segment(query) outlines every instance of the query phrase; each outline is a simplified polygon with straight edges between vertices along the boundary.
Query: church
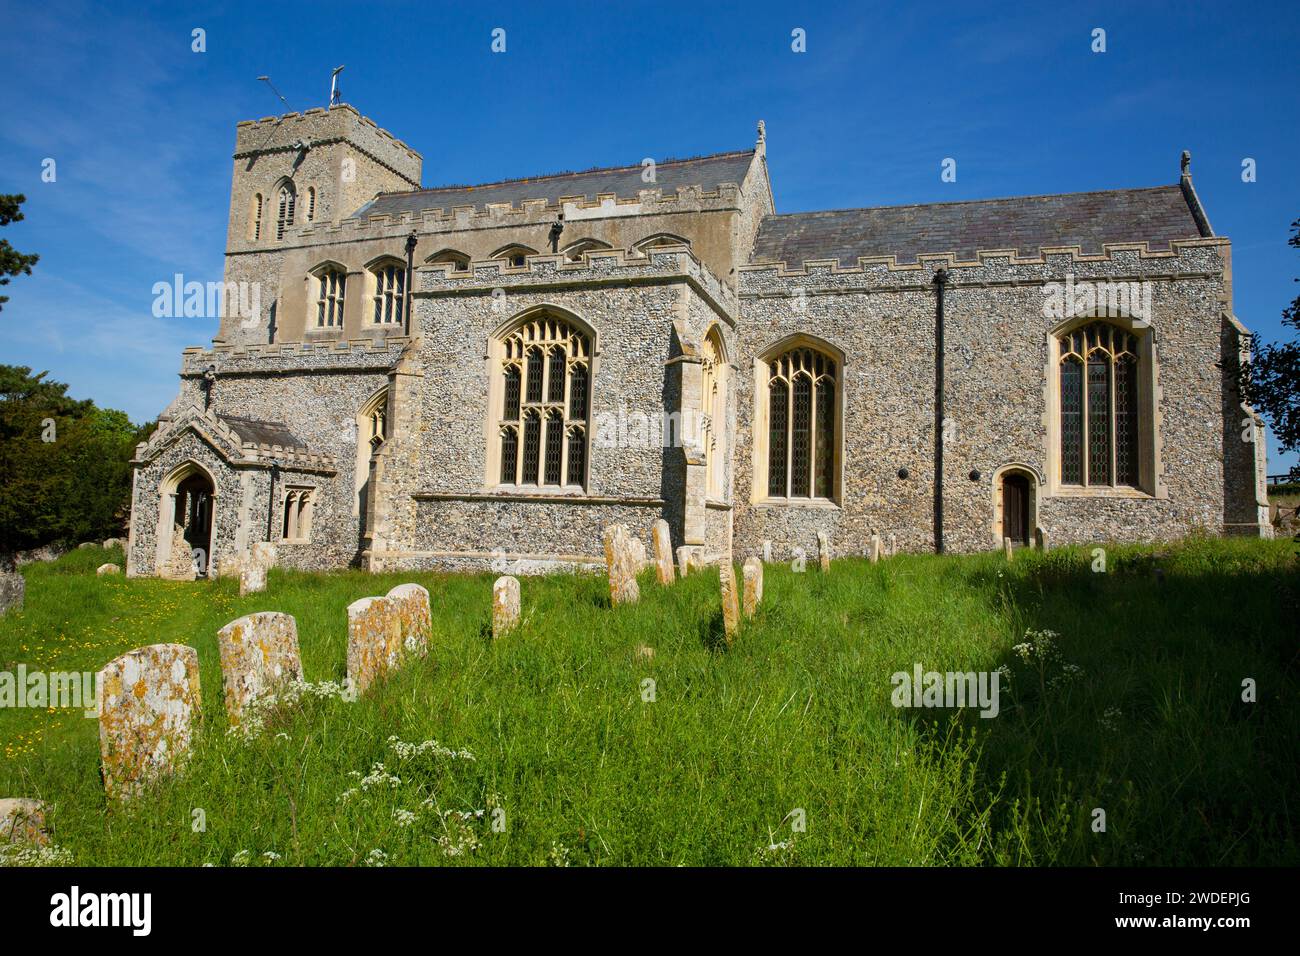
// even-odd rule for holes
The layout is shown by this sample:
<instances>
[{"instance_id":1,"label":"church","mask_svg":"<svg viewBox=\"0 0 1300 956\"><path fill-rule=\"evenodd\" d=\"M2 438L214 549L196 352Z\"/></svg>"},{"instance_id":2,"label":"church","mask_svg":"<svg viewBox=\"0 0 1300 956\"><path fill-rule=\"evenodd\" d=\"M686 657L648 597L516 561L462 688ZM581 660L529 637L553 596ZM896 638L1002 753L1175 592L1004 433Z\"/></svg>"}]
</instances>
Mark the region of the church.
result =
<instances>
[{"instance_id":1,"label":"church","mask_svg":"<svg viewBox=\"0 0 1300 956\"><path fill-rule=\"evenodd\" d=\"M866 554L875 535L904 551L973 552L1001 547L1176 539L1188 534L1267 536L1264 427L1234 386L1248 333L1233 311L1231 241L1216 234L1192 184L1189 155L1172 185L920 205L778 213L769 176L763 123L750 149L467 186L422 187L422 155L346 104L237 124L224 278L227 300L257 303L224 315L212 345L183 351L178 393L135 456L127 573L192 577L269 540L282 567L550 572L603 564L602 529L620 522L647 543L655 520L666 519L674 546L707 561L814 553L822 531L837 554Z\"/></svg>"}]
</instances>

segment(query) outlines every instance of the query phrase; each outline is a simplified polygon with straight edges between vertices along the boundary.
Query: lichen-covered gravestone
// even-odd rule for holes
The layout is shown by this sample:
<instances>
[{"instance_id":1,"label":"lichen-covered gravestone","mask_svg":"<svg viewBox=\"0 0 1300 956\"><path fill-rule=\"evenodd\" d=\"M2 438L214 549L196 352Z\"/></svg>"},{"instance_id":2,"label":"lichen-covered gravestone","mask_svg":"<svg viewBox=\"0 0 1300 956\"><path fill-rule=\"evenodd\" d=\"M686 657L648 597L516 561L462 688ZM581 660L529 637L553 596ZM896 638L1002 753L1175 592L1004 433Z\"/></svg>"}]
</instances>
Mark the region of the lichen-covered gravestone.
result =
<instances>
[{"instance_id":1,"label":"lichen-covered gravestone","mask_svg":"<svg viewBox=\"0 0 1300 956\"><path fill-rule=\"evenodd\" d=\"M639 599L639 588L636 576L639 567L636 563L630 535L626 527L621 524L611 524L605 528L603 538L604 549L612 604L636 603Z\"/></svg>"},{"instance_id":2,"label":"lichen-covered gravestone","mask_svg":"<svg viewBox=\"0 0 1300 956\"><path fill-rule=\"evenodd\" d=\"M498 638L509 632L519 621L521 607L520 586L518 579L512 576L502 576L495 581L493 589L492 621L493 637Z\"/></svg>"},{"instance_id":3,"label":"lichen-covered gravestone","mask_svg":"<svg viewBox=\"0 0 1300 956\"><path fill-rule=\"evenodd\" d=\"M662 585L671 585L675 580L671 542L670 529L667 521L663 519L657 519L654 523L652 533L652 540L655 557L655 562L658 581Z\"/></svg>"},{"instance_id":4,"label":"lichen-covered gravestone","mask_svg":"<svg viewBox=\"0 0 1300 956\"><path fill-rule=\"evenodd\" d=\"M388 592L387 597L392 604L399 621L403 649L407 652L423 657L427 654L431 633L431 613L429 593L423 586L413 583L407 583L395 587Z\"/></svg>"},{"instance_id":5,"label":"lichen-covered gravestone","mask_svg":"<svg viewBox=\"0 0 1300 956\"><path fill-rule=\"evenodd\" d=\"M816 535L819 555L820 567L823 572L829 571L831 562L830 545L829 539L827 533L823 530L817 530Z\"/></svg>"},{"instance_id":6,"label":"lichen-covered gravestone","mask_svg":"<svg viewBox=\"0 0 1300 956\"><path fill-rule=\"evenodd\" d=\"M278 554L276 545L271 542L254 542L251 547L251 560L268 570L277 566Z\"/></svg>"},{"instance_id":7,"label":"lichen-covered gravestone","mask_svg":"<svg viewBox=\"0 0 1300 956\"><path fill-rule=\"evenodd\" d=\"M98 567L96 571L97 576L116 574L120 573L121 569L117 564L111 563L107 563Z\"/></svg>"},{"instance_id":8,"label":"lichen-covered gravestone","mask_svg":"<svg viewBox=\"0 0 1300 956\"><path fill-rule=\"evenodd\" d=\"M23 608L25 593L25 580L22 574L15 572L0 572L0 616L11 610L19 610Z\"/></svg>"},{"instance_id":9,"label":"lichen-covered gravestone","mask_svg":"<svg viewBox=\"0 0 1300 956\"><path fill-rule=\"evenodd\" d=\"M744 562L743 569L744 594L743 603L743 610L745 617L753 617L757 611L758 607L762 600L764 564L758 557L750 557Z\"/></svg>"},{"instance_id":10,"label":"lichen-covered gravestone","mask_svg":"<svg viewBox=\"0 0 1300 956\"><path fill-rule=\"evenodd\" d=\"M647 564L645 548L639 537L635 536L629 536L629 544L633 565L638 573Z\"/></svg>"},{"instance_id":11,"label":"lichen-covered gravestone","mask_svg":"<svg viewBox=\"0 0 1300 956\"><path fill-rule=\"evenodd\" d=\"M347 609L348 621L347 674L355 693L360 694L399 665L404 655L401 618L396 604L387 597L366 597L352 603Z\"/></svg>"},{"instance_id":12,"label":"lichen-covered gravestone","mask_svg":"<svg viewBox=\"0 0 1300 956\"><path fill-rule=\"evenodd\" d=\"M190 749L194 723L201 712L198 652L192 647L176 644L161 644L138 648L111 661L96 676L102 703L99 721L102 765L106 792L113 799L126 799L138 793L151 781L178 769Z\"/></svg>"},{"instance_id":13,"label":"lichen-covered gravestone","mask_svg":"<svg viewBox=\"0 0 1300 956\"><path fill-rule=\"evenodd\" d=\"M731 643L732 638L740 623L740 617L739 598L734 568L729 558L725 556L719 563L719 572L721 599L723 615L724 632L727 643Z\"/></svg>"},{"instance_id":14,"label":"lichen-covered gravestone","mask_svg":"<svg viewBox=\"0 0 1300 956\"><path fill-rule=\"evenodd\" d=\"M0 798L0 844L12 843L45 846L50 845L50 838L46 825L46 806L42 801L26 798Z\"/></svg>"},{"instance_id":15,"label":"lichen-covered gravestone","mask_svg":"<svg viewBox=\"0 0 1300 956\"><path fill-rule=\"evenodd\" d=\"M250 707L258 701L274 695L278 687L303 679L295 619L290 615L278 612L259 612L234 620L221 629L217 635L227 711L231 725L236 726L242 723Z\"/></svg>"}]
</instances>

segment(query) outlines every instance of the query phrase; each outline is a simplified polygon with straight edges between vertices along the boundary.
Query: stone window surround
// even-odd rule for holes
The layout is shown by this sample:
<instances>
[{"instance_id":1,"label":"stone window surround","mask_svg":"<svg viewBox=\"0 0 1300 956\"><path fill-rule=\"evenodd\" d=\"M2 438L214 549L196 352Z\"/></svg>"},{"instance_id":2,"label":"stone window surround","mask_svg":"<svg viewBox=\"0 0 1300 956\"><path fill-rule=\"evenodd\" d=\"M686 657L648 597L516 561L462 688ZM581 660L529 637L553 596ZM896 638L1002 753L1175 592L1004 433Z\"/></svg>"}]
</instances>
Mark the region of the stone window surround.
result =
<instances>
[{"instance_id":1,"label":"stone window surround","mask_svg":"<svg viewBox=\"0 0 1300 956\"><path fill-rule=\"evenodd\" d=\"M752 460L750 504L761 507L794 509L841 510L843 493L844 429L843 424L847 377L844 352L829 341L805 332L796 332L782 338L758 352L753 361L753 382L754 402L751 434ZM832 472L834 479L834 493L831 498L770 496L767 492L768 484L769 414L768 389L771 360L795 348L808 348L821 353L837 364L834 415L834 443L832 449Z\"/></svg>"},{"instance_id":2,"label":"stone window surround","mask_svg":"<svg viewBox=\"0 0 1300 956\"><path fill-rule=\"evenodd\" d=\"M585 497L590 484L594 443L593 420L600 359L599 338L595 328L565 307L544 303L530 307L501 323L488 337L485 361L488 383L488 391L484 418L485 464L482 491L492 493L526 493L530 496L563 498ZM587 448L583 483L579 485L568 484L568 428L562 446L561 485L549 485L504 483L500 481L502 451L500 411L504 404L505 393L504 356L506 339L518 329L532 321L547 316L566 322L586 337L588 342L586 419L583 423ZM523 446L522 435L516 452L522 462ZM565 424L576 424L568 419L566 410ZM520 426L524 422L521 409ZM570 398L566 393L565 406ZM544 443L540 453L544 457ZM527 383L521 382L521 391Z\"/></svg>"},{"instance_id":3,"label":"stone window surround","mask_svg":"<svg viewBox=\"0 0 1300 956\"><path fill-rule=\"evenodd\" d=\"M383 328L404 327L404 311L410 290L406 286L405 272L406 261L393 254L382 254L367 262L362 276L363 282L360 298L363 305L361 318L363 328ZM375 322L375 301L378 297L382 271L394 267L402 271L402 294L394 297L397 307L397 314L394 320Z\"/></svg>"},{"instance_id":4,"label":"stone window surround","mask_svg":"<svg viewBox=\"0 0 1300 956\"><path fill-rule=\"evenodd\" d=\"M361 492L370 477L370 466L374 454L386 438L388 431L387 420L390 386L386 384L370 396L357 412L356 421L356 457L352 503L352 513L354 517L361 517ZM372 439L376 436L376 428L381 428L380 441L377 445Z\"/></svg>"},{"instance_id":5,"label":"stone window surround","mask_svg":"<svg viewBox=\"0 0 1300 956\"><path fill-rule=\"evenodd\" d=\"M1036 495L1059 498L1166 499L1169 491L1162 481L1161 460L1161 426L1158 352L1154 327L1128 316L1106 315L1091 310L1087 315L1074 316L1053 326L1047 333L1045 397L1045 449L1046 475ZM1061 482L1060 382L1061 338L1096 321L1110 323L1134 336L1137 340L1140 405L1138 417L1139 482L1137 486L1107 485L1074 486Z\"/></svg>"},{"instance_id":6,"label":"stone window surround","mask_svg":"<svg viewBox=\"0 0 1300 956\"><path fill-rule=\"evenodd\" d=\"M307 310L304 340L309 340L313 337L336 338L343 334L349 317L354 312L348 306L354 306L352 289L357 285L356 280L357 272L348 270L345 266L334 260L325 260L313 267L305 277ZM338 272L344 286L337 300L340 306L339 321L333 324L318 325L322 277L329 271Z\"/></svg>"},{"instance_id":7,"label":"stone window surround","mask_svg":"<svg viewBox=\"0 0 1300 956\"><path fill-rule=\"evenodd\" d=\"M289 544L309 543L311 539L311 527L315 501L315 493L317 489L313 486L297 485L287 485L282 494L282 528L287 527L288 533L282 535L282 542Z\"/></svg>"}]
</instances>

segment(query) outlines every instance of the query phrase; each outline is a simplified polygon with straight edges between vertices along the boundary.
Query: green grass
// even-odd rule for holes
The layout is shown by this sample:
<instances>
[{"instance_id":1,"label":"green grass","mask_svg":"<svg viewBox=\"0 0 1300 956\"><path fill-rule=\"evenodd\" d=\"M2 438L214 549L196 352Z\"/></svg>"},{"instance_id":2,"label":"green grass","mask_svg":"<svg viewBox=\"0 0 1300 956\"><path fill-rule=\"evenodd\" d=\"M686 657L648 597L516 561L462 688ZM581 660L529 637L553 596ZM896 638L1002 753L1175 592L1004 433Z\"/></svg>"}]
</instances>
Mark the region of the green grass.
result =
<instances>
[{"instance_id":1,"label":"green grass","mask_svg":"<svg viewBox=\"0 0 1300 956\"><path fill-rule=\"evenodd\" d=\"M195 645L200 654L205 721L187 770L125 808L107 806L99 777L97 724L76 711L0 710L0 796L35 796L52 803L56 840L81 865L228 865L244 850L256 865L363 865L381 850L388 864L726 865L755 863L861 865L1183 865L1296 864L1296 640L1300 586L1294 543L1193 539L1173 547L1108 547L1106 573L1093 573L1089 549L964 557L900 556L878 565L841 559L828 574L768 565L763 609L728 648L722 641L717 576L711 569L663 590L644 574L640 604L611 609L600 576L523 578L524 623L502 642L488 640L491 576L272 572L267 593L239 598L236 581L186 583L94 577L94 566L122 555L88 548L48 565L27 566L27 608L0 619L0 669L93 670L136 645L174 641ZM348 603L413 579L430 589L433 613L432 651L353 703L309 699L249 743L226 736L215 634L222 625L252 610L281 610L296 616L307 680L343 679ZM974 711L894 709L890 675L918 663L937 671L1011 670L997 719L980 719ZM1029 630L1055 630L1061 658L1039 670L1013 650ZM475 760L394 753L388 737L471 751ZM342 798L379 761L399 780ZM1257 681L1258 703L1241 702L1241 681ZM1094 807L1106 810L1106 833L1091 830ZM1082 677L1060 684L1067 663L1083 668ZM485 811L467 824L443 813ZM654 702L642 700L645 678L655 681ZM478 846L449 857L447 846ZM490 825L499 806L505 831Z\"/></svg>"}]
</instances>

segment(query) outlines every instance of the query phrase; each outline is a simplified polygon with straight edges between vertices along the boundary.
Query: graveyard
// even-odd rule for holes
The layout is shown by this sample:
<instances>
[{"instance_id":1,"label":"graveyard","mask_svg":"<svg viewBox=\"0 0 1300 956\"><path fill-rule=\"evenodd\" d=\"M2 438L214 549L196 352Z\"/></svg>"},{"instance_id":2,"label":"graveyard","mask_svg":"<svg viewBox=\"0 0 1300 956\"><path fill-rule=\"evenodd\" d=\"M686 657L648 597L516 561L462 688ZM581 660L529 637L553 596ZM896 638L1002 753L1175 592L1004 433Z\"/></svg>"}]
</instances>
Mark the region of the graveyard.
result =
<instances>
[{"instance_id":1,"label":"graveyard","mask_svg":"<svg viewBox=\"0 0 1300 956\"><path fill-rule=\"evenodd\" d=\"M46 697L0 709L0 795L11 831L3 862L130 866L1228 865L1296 863L1296 646L1300 583L1294 542L1192 537L1174 544L1012 550L957 557L896 553L874 541L865 556L839 556L830 541L805 560L782 549L720 566L683 561L614 527L604 537L607 572L517 578L492 574L295 572L267 564L213 580L173 581L96 571L123 559L116 542L24 567L25 599L0 617L0 673L98 674L100 712ZM892 674L994 673L1001 706L923 706L919 687L898 699Z\"/></svg>"}]
</instances>

